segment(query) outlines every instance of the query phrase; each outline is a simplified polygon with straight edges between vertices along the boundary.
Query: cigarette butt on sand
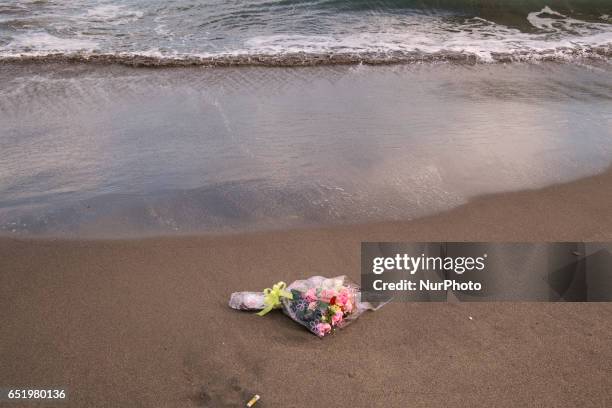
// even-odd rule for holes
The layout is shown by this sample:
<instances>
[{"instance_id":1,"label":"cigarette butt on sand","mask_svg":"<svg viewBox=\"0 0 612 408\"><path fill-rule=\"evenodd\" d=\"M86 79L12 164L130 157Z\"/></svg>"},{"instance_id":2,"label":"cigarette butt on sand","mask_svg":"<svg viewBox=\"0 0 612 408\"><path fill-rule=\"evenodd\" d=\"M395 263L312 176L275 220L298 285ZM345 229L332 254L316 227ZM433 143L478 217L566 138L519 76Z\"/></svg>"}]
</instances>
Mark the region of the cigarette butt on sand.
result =
<instances>
[{"instance_id":1,"label":"cigarette butt on sand","mask_svg":"<svg viewBox=\"0 0 612 408\"><path fill-rule=\"evenodd\" d=\"M260 398L260 396L256 394L256 395L253 396L246 405L249 408L253 407L255 404Z\"/></svg>"}]
</instances>

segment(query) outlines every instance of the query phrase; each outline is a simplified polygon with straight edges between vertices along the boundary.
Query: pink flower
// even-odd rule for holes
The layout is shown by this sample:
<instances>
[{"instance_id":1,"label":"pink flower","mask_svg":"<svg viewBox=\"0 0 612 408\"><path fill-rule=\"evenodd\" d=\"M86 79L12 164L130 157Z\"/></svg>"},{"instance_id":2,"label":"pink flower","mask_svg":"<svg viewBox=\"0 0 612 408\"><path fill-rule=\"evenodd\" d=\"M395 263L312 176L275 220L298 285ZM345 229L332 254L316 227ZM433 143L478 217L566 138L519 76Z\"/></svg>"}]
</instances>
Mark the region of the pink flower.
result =
<instances>
[{"instance_id":1,"label":"pink flower","mask_svg":"<svg viewBox=\"0 0 612 408\"><path fill-rule=\"evenodd\" d=\"M316 327L317 334L320 336L323 336L331 331L331 325L327 323L318 323Z\"/></svg>"},{"instance_id":2,"label":"pink flower","mask_svg":"<svg viewBox=\"0 0 612 408\"><path fill-rule=\"evenodd\" d=\"M340 310L333 315L332 316L332 325L336 325L342 321L343 317L343 314Z\"/></svg>"},{"instance_id":3,"label":"pink flower","mask_svg":"<svg viewBox=\"0 0 612 408\"><path fill-rule=\"evenodd\" d=\"M305 298L308 302L312 302L317 300L316 292L315 288L309 288L305 294Z\"/></svg>"},{"instance_id":4,"label":"pink flower","mask_svg":"<svg viewBox=\"0 0 612 408\"><path fill-rule=\"evenodd\" d=\"M333 290L331 290L325 289L321 291L321 300L325 302L329 302L330 301L332 297L336 296L336 292Z\"/></svg>"},{"instance_id":5,"label":"pink flower","mask_svg":"<svg viewBox=\"0 0 612 408\"><path fill-rule=\"evenodd\" d=\"M339 295L337 295L336 300L336 304L343 306L349 301L349 295L345 290L341 291Z\"/></svg>"},{"instance_id":6,"label":"pink flower","mask_svg":"<svg viewBox=\"0 0 612 408\"><path fill-rule=\"evenodd\" d=\"M313 310L315 310L317 306L317 302L315 301L313 301L309 303L308 308L308 309L312 311Z\"/></svg>"},{"instance_id":7,"label":"pink flower","mask_svg":"<svg viewBox=\"0 0 612 408\"><path fill-rule=\"evenodd\" d=\"M346 313L351 313L353 309L353 303L349 300L344 304L343 308Z\"/></svg>"}]
</instances>

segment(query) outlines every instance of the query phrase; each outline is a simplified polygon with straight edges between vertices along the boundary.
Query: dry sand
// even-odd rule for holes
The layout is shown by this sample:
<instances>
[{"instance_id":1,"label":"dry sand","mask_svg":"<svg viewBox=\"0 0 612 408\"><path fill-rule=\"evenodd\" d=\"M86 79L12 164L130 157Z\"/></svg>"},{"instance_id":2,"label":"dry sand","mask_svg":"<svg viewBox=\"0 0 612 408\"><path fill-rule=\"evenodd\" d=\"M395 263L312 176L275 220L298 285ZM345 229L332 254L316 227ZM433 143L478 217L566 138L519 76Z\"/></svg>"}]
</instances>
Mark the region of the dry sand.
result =
<instances>
[{"instance_id":1,"label":"dry sand","mask_svg":"<svg viewBox=\"0 0 612 408\"><path fill-rule=\"evenodd\" d=\"M588 304L471 303L467 304L391 304L367 315L335 336L320 340L278 312L264 317L228 309L227 300L231 291L260 289L274 282L318 274L359 276L359 243L364 240L420 241L433 240L612 240L612 170L602 175L540 190L485 196L446 213L409 222L223 236L104 241L28 240L4 238L0 240L0 309L3 315L0 336L0 387L66 387L70 396L67 402L44 403L40 406L77 407L241 407L255 392L262 396L256 407L485 407L496 406L597 407L612 406L612 303ZM24 406L0 401L7 406Z\"/></svg>"}]
</instances>

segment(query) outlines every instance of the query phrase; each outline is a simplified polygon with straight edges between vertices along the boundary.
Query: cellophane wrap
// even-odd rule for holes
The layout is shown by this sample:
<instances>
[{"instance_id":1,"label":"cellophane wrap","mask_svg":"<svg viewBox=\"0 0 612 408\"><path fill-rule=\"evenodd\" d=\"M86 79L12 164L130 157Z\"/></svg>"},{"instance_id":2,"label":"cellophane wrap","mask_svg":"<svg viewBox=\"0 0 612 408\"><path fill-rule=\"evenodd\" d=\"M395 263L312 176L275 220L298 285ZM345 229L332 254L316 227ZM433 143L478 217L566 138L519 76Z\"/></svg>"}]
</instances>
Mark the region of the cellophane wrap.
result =
<instances>
[{"instance_id":1,"label":"cellophane wrap","mask_svg":"<svg viewBox=\"0 0 612 408\"><path fill-rule=\"evenodd\" d=\"M351 323L366 310L374 310L381 306L374 306L367 302L361 302L361 293L360 286L344 276L329 278L314 276L307 279L294 281L285 289L292 294L292 299L281 297L282 311L292 319L305 327L314 334L321 337L334 333L338 329L342 328ZM230 307L240 310L260 310L264 308L264 292L237 292L232 294L229 303Z\"/></svg>"},{"instance_id":2,"label":"cellophane wrap","mask_svg":"<svg viewBox=\"0 0 612 408\"><path fill-rule=\"evenodd\" d=\"M232 309L252 311L255 310L261 310L265 308L264 299L264 292L235 292L231 294L229 305Z\"/></svg>"}]
</instances>

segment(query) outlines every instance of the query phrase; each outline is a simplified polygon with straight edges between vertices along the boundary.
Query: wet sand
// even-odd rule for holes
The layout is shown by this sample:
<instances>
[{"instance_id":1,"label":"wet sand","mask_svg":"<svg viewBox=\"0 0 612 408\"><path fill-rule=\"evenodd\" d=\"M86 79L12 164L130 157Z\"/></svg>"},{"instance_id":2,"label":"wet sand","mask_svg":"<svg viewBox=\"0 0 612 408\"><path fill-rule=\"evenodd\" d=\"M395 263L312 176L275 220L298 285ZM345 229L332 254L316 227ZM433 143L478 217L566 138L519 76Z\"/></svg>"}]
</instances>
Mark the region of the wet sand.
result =
<instances>
[{"instance_id":1,"label":"wet sand","mask_svg":"<svg viewBox=\"0 0 612 408\"><path fill-rule=\"evenodd\" d=\"M339 225L414 219L452 209L479 195L538 188L604 172L612 156L612 64L517 64L422 64L383 66L328 66L287 69L259 67L154 69L95 64L8 64L0 66L0 234L78 238L131 238L172 234L233 233Z\"/></svg>"},{"instance_id":2,"label":"wet sand","mask_svg":"<svg viewBox=\"0 0 612 408\"><path fill-rule=\"evenodd\" d=\"M366 240L491 240L502 241L579 240L612 240L612 170L604 174L538 190L480 197L454 210L414 221L249 234L124 240L60 240L0 239L0 309L3 313L0 335L0 387L67 387L69 400L54 406L209 407L241 406L255 393L262 395L256 407L348 406L355 407L472 407L507 406L603 407L612 405L612 303L588 304L473 303L469 304L391 304L367 315L335 336L321 341L278 312L263 318L229 309L226 304L231 291L260 289L280 279L288 281L314 274L359 276L359 242Z\"/></svg>"}]
</instances>

